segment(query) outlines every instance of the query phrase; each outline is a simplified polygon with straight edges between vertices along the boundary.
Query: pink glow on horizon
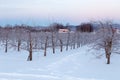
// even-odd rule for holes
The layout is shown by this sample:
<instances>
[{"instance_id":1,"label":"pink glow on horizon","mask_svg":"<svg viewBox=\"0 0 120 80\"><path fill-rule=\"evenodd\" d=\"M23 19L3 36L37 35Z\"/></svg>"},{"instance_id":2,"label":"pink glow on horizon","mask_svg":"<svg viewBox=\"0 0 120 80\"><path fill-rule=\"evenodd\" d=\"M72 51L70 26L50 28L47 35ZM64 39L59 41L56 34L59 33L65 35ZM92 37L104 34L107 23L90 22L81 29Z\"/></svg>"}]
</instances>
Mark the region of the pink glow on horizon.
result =
<instances>
[{"instance_id":1,"label":"pink glow on horizon","mask_svg":"<svg viewBox=\"0 0 120 80\"><path fill-rule=\"evenodd\" d=\"M69 22L78 22L83 20L84 21L96 19L96 20L99 19L120 19L120 9L119 11L120 5L119 6L120 0L33 0L35 1L31 0L0 0L0 19L20 19L20 20L24 19L28 20L29 19L35 19L33 20L43 19L47 21L51 21L51 20L55 21L59 21L64 22L65 20Z\"/></svg>"}]
</instances>

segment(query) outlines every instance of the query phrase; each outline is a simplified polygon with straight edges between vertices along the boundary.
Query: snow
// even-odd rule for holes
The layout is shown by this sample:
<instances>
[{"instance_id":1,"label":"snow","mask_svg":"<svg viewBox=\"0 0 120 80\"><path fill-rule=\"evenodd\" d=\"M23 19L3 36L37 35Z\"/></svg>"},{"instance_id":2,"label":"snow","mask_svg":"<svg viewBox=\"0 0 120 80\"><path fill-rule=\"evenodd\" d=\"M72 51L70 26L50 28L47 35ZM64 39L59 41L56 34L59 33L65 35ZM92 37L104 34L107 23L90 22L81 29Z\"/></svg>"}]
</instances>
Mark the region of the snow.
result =
<instances>
[{"instance_id":1,"label":"snow","mask_svg":"<svg viewBox=\"0 0 120 80\"><path fill-rule=\"evenodd\" d=\"M86 46L84 46L79 48L61 52L59 51L61 50L57 49L55 54L52 54L52 53L51 49L48 49L46 58L43 55L43 51L41 50L37 52L33 52L33 61L27 61L28 53L27 51L22 50L19 52L13 49L9 50L8 49L8 53L4 53L4 49L1 48L0 51L0 80L119 80L120 78L119 73L120 75L120 55L116 54L112 55L111 59L111 63L110 65L106 64L106 61L104 56L99 59L97 58L87 50L90 49Z\"/></svg>"}]
</instances>

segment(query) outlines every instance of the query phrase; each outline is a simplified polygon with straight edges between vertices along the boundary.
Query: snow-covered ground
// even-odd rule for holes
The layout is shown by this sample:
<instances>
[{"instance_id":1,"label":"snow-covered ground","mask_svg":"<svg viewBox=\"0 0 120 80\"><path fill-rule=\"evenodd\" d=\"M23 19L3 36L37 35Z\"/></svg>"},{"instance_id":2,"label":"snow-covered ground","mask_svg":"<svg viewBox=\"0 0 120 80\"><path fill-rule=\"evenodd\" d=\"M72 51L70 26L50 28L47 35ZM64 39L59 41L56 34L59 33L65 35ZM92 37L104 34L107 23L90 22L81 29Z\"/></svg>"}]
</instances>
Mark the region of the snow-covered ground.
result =
<instances>
[{"instance_id":1,"label":"snow-covered ground","mask_svg":"<svg viewBox=\"0 0 120 80\"><path fill-rule=\"evenodd\" d=\"M47 51L47 55L45 58L43 55L43 51L35 52L33 54L33 61L27 61L28 53L29 52L25 51L18 52L15 50L11 50L7 52L9 53L4 53L3 49L0 49L0 80L119 80L120 78L119 73L120 75L120 55L112 55L111 62L111 64L107 66L104 56L100 59L95 58L92 54L88 52L88 47L86 46L80 48L67 51L64 50L61 54L58 49L56 52L56 54L52 54L52 51L50 50Z\"/></svg>"}]
</instances>

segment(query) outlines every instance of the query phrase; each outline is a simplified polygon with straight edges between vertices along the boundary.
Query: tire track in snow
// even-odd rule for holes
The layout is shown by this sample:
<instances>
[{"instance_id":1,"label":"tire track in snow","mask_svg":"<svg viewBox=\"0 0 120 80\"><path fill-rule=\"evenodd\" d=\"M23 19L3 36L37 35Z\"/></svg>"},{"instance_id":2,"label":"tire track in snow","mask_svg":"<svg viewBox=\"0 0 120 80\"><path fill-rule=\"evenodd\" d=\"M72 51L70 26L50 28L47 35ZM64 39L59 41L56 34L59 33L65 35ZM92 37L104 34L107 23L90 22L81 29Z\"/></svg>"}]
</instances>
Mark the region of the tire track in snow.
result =
<instances>
[{"instance_id":1,"label":"tire track in snow","mask_svg":"<svg viewBox=\"0 0 120 80\"><path fill-rule=\"evenodd\" d=\"M28 74L16 73L0 73L0 76L3 77L14 77L12 78L17 77L22 77L20 78L25 77L29 77L32 78L30 77L35 78L42 78L55 79L59 79L59 77L54 76L50 75L46 75L36 74ZM6 78L6 80L7 80L7 79Z\"/></svg>"},{"instance_id":2,"label":"tire track in snow","mask_svg":"<svg viewBox=\"0 0 120 80\"><path fill-rule=\"evenodd\" d=\"M83 57L79 54L82 54L86 52L80 53L77 51L73 51L69 53L72 53L67 55L69 56L67 56L59 60L54 62L47 66L48 69L52 69L51 68L55 69L55 67L61 66L66 63L66 64L70 62L71 63L72 61L72 64L78 65L78 61L79 63L78 58L78 57L81 58Z\"/></svg>"},{"instance_id":3,"label":"tire track in snow","mask_svg":"<svg viewBox=\"0 0 120 80\"><path fill-rule=\"evenodd\" d=\"M81 78L69 76L61 76L63 77L58 76L60 77L48 75L40 75L36 74L38 75L32 74L28 74L14 73L0 73L0 80L26 80L28 78L30 79L28 80L102 80L100 79L96 79L92 78L94 79ZM1 77L2 77L2 78L1 79ZM9 77L10 77L10 78L9 79ZM31 79L31 77L32 77L32 78ZM36 79L36 78L37 78L38 79ZM27 77L27 78L26 78L26 77Z\"/></svg>"}]
</instances>

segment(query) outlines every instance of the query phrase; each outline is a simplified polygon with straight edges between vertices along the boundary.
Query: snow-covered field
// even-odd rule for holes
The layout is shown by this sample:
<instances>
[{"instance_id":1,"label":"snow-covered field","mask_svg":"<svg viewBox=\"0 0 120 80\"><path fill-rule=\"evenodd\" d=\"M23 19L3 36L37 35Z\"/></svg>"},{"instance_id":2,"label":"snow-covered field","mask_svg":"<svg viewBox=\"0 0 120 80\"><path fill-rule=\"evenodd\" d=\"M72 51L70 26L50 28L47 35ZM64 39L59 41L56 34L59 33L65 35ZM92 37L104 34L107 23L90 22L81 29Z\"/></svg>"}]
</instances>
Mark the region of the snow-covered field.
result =
<instances>
[{"instance_id":1,"label":"snow-covered field","mask_svg":"<svg viewBox=\"0 0 120 80\"><path fill-rule=\"evenodd\" d=\"M95 58L92 54L88 52L88 47L85 46L80 48L67 51L64 50L62 53L58 50L57 49L56 54L52 54L52 51L50 50L47 51L47 55L45 58L43 55L43 51L35 52L33 54L33 61L27 61L28 53L29 52L25 51L18 52L15 50L11 50L7 52L9 53L4 53L3 49L0 49L0 80L120 80L120 55L112 55L111 62L111 64L107 66L104 56L100 59Z\"/></svg>"}]
</instances>

